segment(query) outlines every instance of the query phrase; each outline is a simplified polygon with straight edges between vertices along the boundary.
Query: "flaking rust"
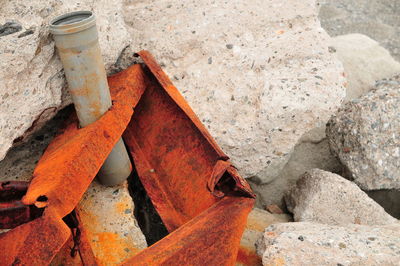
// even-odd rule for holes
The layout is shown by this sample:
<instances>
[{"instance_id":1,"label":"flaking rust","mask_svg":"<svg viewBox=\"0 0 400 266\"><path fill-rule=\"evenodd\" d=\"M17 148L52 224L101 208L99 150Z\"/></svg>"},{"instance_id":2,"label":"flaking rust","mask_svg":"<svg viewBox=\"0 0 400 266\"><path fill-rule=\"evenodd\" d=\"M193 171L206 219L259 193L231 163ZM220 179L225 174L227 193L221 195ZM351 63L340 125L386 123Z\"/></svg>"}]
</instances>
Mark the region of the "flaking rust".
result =
<instances>
[{"instance_id":1,"label":"flaking rust","mask_svg":"<svg viewBox=\"0 0 400 266\"><path fill-rule=\"evenodd\" d=\"M123 261L123 265L234 265L238 258L239 243L246 223L247 217L254 203L254 195L246 181L241 177L181 95L148 52L143 51L138 54L143 60L145 64L135 65L109 78L109 83L113 99L113 107L98 121L82 129L78 129L76 119L71 119L68 125L59 136L54 139L39 162L34 172L34 177L22 202L27 205L41 205L46 207L41 217L17 227L7 233L0 235L0 248L5 251L0 255L0 259L8 263L22 264L31 260L42 265L49 264L56 255L72 245L75 253L79 253L81 261L91 264L99 264L84 235L85 229L81 228L79 242L62 219L74 209L114 145L122 135L134 161L139 177L154 205L170 234L150 247ZM45 232L39 238L35 233L39 229ZM39 197L45 197L45 203L41 202ZM16 245L12 237L18 240Z\"/></svg>"}]
</instances>

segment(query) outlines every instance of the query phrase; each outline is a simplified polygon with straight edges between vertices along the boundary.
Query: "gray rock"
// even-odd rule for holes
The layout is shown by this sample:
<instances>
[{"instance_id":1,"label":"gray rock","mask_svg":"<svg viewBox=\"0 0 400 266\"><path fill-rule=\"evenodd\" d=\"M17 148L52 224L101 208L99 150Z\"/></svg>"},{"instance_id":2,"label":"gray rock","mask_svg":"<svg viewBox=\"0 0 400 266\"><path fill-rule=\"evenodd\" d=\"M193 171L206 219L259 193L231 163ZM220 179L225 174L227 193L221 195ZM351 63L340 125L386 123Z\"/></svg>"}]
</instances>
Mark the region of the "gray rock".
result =
<instances>
[{"instance_id":1,"label":"gray rock","mask_svg":"<svg viewBox=\"0 0 400 266\"><path fill-rule=\"evenodd\" d=\"M342 65L328 49L329 36L323 31L317 18L318 9L314 0L298 1L292 0L252 1L251 4L240 0L224 1L201 0L192 2L170 1L161 3L155 2L128 1L125 10L125 19L130 28L137 49L145 48L153 53L193 108L196 113L245 177L252 177L257 183L268 183L277 177L289 159L295 145L303 134L316 126L324 124L340 104L344 96L344 78Z\"/></svg>"},{"instance_id":2,"label":"gray rock","mask_svg":"<svg viewBox=\"0 0 400 266\"><path fill-rule=\"evenodd\" d=\"M346 92L346 101L357 98L370 90L374 87L376 80L391 76L396 73L400 72L400 64L393 59L388 52L375 41L364 35L358 34L349 34L332 38L330 42L330 47L336 54L343 63L347 79ZM289 189L303 173L311 169L316 168L336 173L342 172L342 166L336 157L331 154L325 132L325 126L321 126L313 129L303 135L295 147L288 162L281 171L278 178L267 184L261 185L252 184L253 188L259 196L257 203L260 207L264 205L273 204L277 204L283 207L282 194Z\"/></svg>"},{"instance_id":3,"label":"gray rock","mask_svg":"<svg viewBox=\"0 0 400 266\"><path fill-rule=\"evenodd\" d=\"M338 175L318 169L314 169L307 172L297 181L296 186L291 189L285 196L285 200L289 211L293 213L295 222L312 222L324 224L335 225L360 224L365 225L382 225L395 223L397 220L385 212L383 208L373 200L355 184Z\"/></svg>"},{"instance_id":4,"label":"gray rock","mask_svg":"<svg viewBox=\"0 0 400 266\"><path fill-rule=\"evenodd\" d=\"M400 76L397 76L392 79L378 82L377 89L370 92L359 99L348 103L341 108L329 121L326 131L331 149L334 153L347 168L350 173L351 177L361 188L366 190L383 189L400 189L400 183L400 83Z\"/></svg>"},{"instance_id":5,"label":"gray rock","mask_svg":"<svg viewBox=\"0 0 400 266\"><path fill-rule=\"evenodd\" d=\"M258 241L258 253L262 258L263 265L330 265L334 266L341 265L399 265L400 257L400 225L398 224L376 227L357 225L351 225L344 227L303 222L299 223L285 223L272 225L266 228L263 238Z\"/></svg>"},{"instance_id":6,"label":"gray rock","mask_svg":"<svg viewBox=\"0 0 400 266\"><path fill-rule=\"evenodd\" d=\"M395 74L400 73L400 63L394 60L386 49L379 45L379 43L364 35L360 34L349 34L335 37L331 39L331 46L335 48L337 56L343 64L347 79L346 94L346 101L357 98L366 93L374 87L376 81L385 78L391 77Z\"/></svg>"},{"instance_id":7,"label":"gray rock","mask_svg":"<svg viewBox=\"0 0 400 266\"><path fill-rule=\"evenodd\" d=\"M10 21L12 22L7 22L4 24L0 26L0 37L15 33L21 30L22 30L22 28L21 24L16 21Z\"/></svg>"},{"instance_id":8,"label":"gray rock","mask_svg":"<svg viewBox=\"0 0 400 266\"><path fill-rule=\"evenodd\" d=\"M99 40L107 70L110 70L122 51L129 43L131 39L126 29L122 14L123 4L122 0L113 1L113 3L103 0L93 2L87 0L57 1L53 0L31 1L15 0L17 1L3 1L1 6L0 31L1 38L0 45L0 161L12 145L27 139L31 134L39 129L44 123L50 119L62 108L71 102L67 91L61 64L54 48L54 43L48 31L48 24L51 19L64 13L77 10L93 10L96 14L99 33Z\"/></svg>"}]
</instances>

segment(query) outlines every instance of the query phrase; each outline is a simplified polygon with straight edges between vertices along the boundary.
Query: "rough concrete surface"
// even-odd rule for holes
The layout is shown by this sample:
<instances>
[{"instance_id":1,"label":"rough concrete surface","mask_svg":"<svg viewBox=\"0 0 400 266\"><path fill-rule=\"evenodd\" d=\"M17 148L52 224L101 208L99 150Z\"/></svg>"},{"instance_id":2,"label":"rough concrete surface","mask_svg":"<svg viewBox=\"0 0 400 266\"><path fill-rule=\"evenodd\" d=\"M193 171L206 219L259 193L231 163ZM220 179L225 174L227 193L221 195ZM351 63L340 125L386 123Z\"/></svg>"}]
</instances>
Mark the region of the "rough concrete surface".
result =
<instances>
[{"instance_id":1,"label":"rough concrete surface","mask_svg":"<svg viewBox=\"0 0 400 266\"><path fill-rule=\"evenodd\" d=\"M27 141L11 149L6 156L0 163L0 177L2 181L7 180L30 181L35 167L41 156L48 145L56 134L60 126L62 125L72 109L70 106L61 111L39 130L29 137Z\"/></svg>"},{"instance_id":2,"label":"rough concrete surface","mask_svg":"<svg viewBox=\"0 0 400 266\"><path fill-rule=\"evenodd\" d=\"M394 74L400 72L400 64L392 58L388 51L382 47L375 41L364 35L360 34L350 34L331 38L330 43L331 51L335 53L343 64L347 80L346 89L346 101L355 99L373 89L376 82L380 79L390 77ZM342 168L340 162L331 154L325 132L325 125L312 129L303 136L296 145L287 164L283 168L278 178L267 184L261 185L252 184L252 186L259 196L257 200L257 206L261 207L264 205L275 203L282 207L284 206L282 198L284 192L289 189L304 172L313 168L318 168L336 173L342 173ZM380 194L381 203L388 207L391 214L396 213L394 206L385 204L383 198L392 199L389 197L384 197L383 191Z\"/></svg>"},{"instance_id":3,"label":"rough concrete surface","mask_svg":"<svg viewBox=\"0 0 400 266\"><path fill-rule=\"evenodd\" d=\"M99 33L99 40L106 68L111 69L121 52L129 43L130 38L125 26L122 15L122 1L115 1L110 5L109 1L102 0L93 2L88 0L57 1L53 0L33 1L2 1L0 7L0 142L0 160L4 158L6 153L14 142L20 142L43 125L47 121L59 110L70 102L66 87L62 67L55 50L53 41L48 31L48 24L51 19L64 13L77 10L93 10L96 14Z\"/></svg>"},{"instance_id":4,"label":"rough concrete surface","mask_svg":"<svg viewBox=\"0 0 400 266\"><path fill-rule=\"evenodd\" d=\"M375 41L364 35L358 34L347 34L349 35L338 36L331 39L330 44L331 50L335 52L338 57L343 63L347 79L346 90L346 101L355 99L373 89L376 82L383 78L390 77L396 73L400 73L400 63L394 60L388 52ZM341 165L337 158L331 154L325 132L325 126L321 126L313 129L305 134L296 145L287 164L285 165L278 178L267 184L261 185L252 184L253 189L257 192L259 196L257 202L258 206L267 205L273 203L278 204L282 207L284 206L282 198L283 193L291 187L304 172L313 168L318 168L336 173L341 173L342 169ZM394 206L388 206L388 211L396 213ZM383 191L380 195L381 202L383 203ZM385 197L389 200L393 197Z\"/></svg>"},{"instance_id":5,"label":"rough concrete surface","mask_svg":"<svg viewBox=\"0 0 400 266\"><path fill-rule=\"evenodd\" d=\"M376 81L386 78L392 77L395 74L400 73L400 63L393 59L388 51L366 35L358 34L348 34L332 38L330 45L336 52L339 59L343 64L347 79L346 94L346 101L354 99L359 97L366 93L374 87Z\"/></svg>"},{"instance_id":6,"label":"rough concrete surface","mask_svg":"<svg viewBox=\"0 0 400 266\"><path fill-rule=\"evenodd\" d=\"M296 185L286 194L285 199L288 210L293 213L295 222L311 222L333 225L362 224L360 225L382 225L395 223L398 220L391 216L378 204L374 201L354 183L338 175L318 169L312 169L304 174L296 183Z\"/></svg>"},{"instance_id":7,"label":"rough concrete surface","mask_svg":"<svg viewBox=\"0 0 400 266\"><path fill-rule=\"evenodd\" d=\"M253 177L255 181L265 183L275 179L288 160L295 145L303 134L318 125L323 125L341 103L345 93L343 71L341 64L328 49L329 37L320 26L317 16L318 9L314 0L298 1L261 0L245 1L215 1L207 0L187 2L169 0L161 2L157 1L126 1L125 19L134 40L135 47L148 49L153 53L214 137L245 177Z\"/></svg>"},{"instance_id":8,"label":"rough concrete surface","mask_svg":"<svg viewBox=\"0 0 400 266\"><path fill-rule=\"evenodd\" d=\"M384 47L389 50L396 60L400 61L400 21L399 17L400 7L400 2L396 0L320 0L321 6L319 17L323 28L327 31L330 36L334 36L352 33L359 33L364 34L377 41Z\"/></svg>"},{"instance_id":9,"label":"rough concrete surface","mask_svg":"<svg viewBox=\"0 0 400 266\"><path fill-rule=\"evenodd\" d=\"M134 205L132 199L129 194L127 181L118 186L110 187L103 186L96 181L94 181L85 193L77 207L81 218L83 228L87 234L88 239L95 257L100 265L116 265L133 256L148 246L144 236L138 225L134 216Z\"/></svg>"},{"instance_id":10,"label":"rough concrete surface","mask_svg":"<svg viewBox=\"0 0 400 266\"><path fill-rule=\"evenodd\" d=\"M258 252L262 257L263 265L330 265L334 266L341 265L345 266L350 265L399 265L400 257L400 225L398 224L383 226L379 227L375 226L351 225L344 227L303 222L299 223L289 223L275 224L268 227L265 231L263 238L258 241Z\"/></svg>"},{"instance_id":11,"label":"rough concrete surface","mask_svg":"<svg viewBox=\"0 0 400 266\"><path fill-rule=\"evenodd\" d=\"M363 189L367 190L386 189L400 189L400 93L400 76L396 76L391 79L378 82L376 89L370 92L359 99L346 103L330 120L326 130L331 149L350 173L350 177Z\"/></svg>"}]
</instances>

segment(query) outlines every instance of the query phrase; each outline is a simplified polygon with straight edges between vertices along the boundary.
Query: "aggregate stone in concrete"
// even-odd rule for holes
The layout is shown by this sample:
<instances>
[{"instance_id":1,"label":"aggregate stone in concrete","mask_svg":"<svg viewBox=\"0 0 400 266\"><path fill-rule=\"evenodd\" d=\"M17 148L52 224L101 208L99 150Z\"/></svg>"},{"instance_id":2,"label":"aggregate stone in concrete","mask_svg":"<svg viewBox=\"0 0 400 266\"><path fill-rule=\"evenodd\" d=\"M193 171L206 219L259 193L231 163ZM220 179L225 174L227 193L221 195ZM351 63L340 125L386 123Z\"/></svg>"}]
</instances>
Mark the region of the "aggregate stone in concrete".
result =
<instances>
[{"instance_id":1,"label":"aggregate stone in concrete","mask_svg":"<svg viewBox=\"0 0 400 266\"><path fill-rule=\"evenodd\" d=\"M344 227L304 222L299 223L284 223L271 225L266 229L262 239L258 241L258 252L262 258L263 265L330 265L334 266L341 265L345 266L350 265L399 265L400 257L400 224L381 226L351 225Z\"/></svg>"},{"instance_id":2,"label":"aggregate stone in concrete","mask_svg":"<svg viewBox=\"0 0 400 266\"><path fill-rule=\"evenodd\" d=\"M379 204L374 201L354 183L338 175L318 169L312 169L304 174L297 182L295 186L288 192L285 198L286 204L290 212L294 213L294 220L297 222L314 222L323 224L336 225L358 224L367 225L378 225L391 224L398 221L388 214Z\"/></svg>"},{"instance_id":3,"label":"aggregate stone in concrete","mask_svg":"<svg viewBox=\"0 0 400 266\"><path fill-rule=\"evenodd\" d=\"M359 99L347 103L331 118L327 126L326 132L329 139L329 143L332 151L348 169L350 176L361 188L366 190L385 189L400 189L400 76L396 76L390 79L379 81L375 90L371 91L367 94Z\"/></svg>"},{"instance_id":4,"label":"aggregate stone in concrete","mask_svg":"<svg viewBox=\"0 0 400 266\"><path fill-rule=\"evenodd\" d=\"M277 177L288 160L295 145L303 134L316 126L324 124L341 103L345 93L343 71L342 65L328 49L329 37L321 27L317 17L319 8L314 0L298 1L294 0L214 1L210 0L186 1L169 0L161 2L155 1L127 1L124 11L125 19L134 40L134 47L148 49L153 53L197 114L223 149L230 157L244 177L252 177L255 182L268 183Z\"/></svg>"},{"instance_id":5,"label":"aggregate stone in concrete","mask_svg":"<svg viewBox=\"0 0 400 266\"><path fill-rule=\"evenodd\" d=\"M122 51L130 42L130 37L126 29L122 14L122 0L112 1L113 2L103 0L97 1L82 0L62 1L51 0L31 1L17 0L13 1L2 1L1 6L0 29L0 161L4 158L6 153L14 143L20 142L39 129L43 124L54 116L58 111L71 102L70 98L67 92L65 79L61 64L55 49L53 40L49 34L48 25L51 19L57 16L71 11L82 10L93 10L97 18L97 25L99 32L99 41L103 56L106 69L110 70Z\"/></svg>"}]
</instances>

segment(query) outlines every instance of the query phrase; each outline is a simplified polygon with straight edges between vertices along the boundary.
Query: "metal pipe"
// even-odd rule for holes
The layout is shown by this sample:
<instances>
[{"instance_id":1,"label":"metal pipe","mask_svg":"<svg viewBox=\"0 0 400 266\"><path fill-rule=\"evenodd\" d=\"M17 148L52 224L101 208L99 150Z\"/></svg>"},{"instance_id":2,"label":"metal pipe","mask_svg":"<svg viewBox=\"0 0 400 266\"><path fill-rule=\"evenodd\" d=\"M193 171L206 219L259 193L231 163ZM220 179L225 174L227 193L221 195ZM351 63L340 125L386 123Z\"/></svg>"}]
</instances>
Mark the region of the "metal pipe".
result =
<instances>
[{"instance_id":1,"label":"metal pipe","mask_svg":"<svg viewBox=\"0 0 400 266\"><path fill-rule=\"evenodd\" d=\"M89 11L79 11L65 14L58 17L51 21L50 26L50 31L53 35L64 70L77 115L81 126L84 127L96 121L111 107L112 103L105 70L98 39L98 34L96 26L96 20L94 14ZM115 146L100 170L97 177L101 183L108 186L112 186L120 183L130 175L132 167L128 153L121 138Z\"/></svg>"}]
</instances>

